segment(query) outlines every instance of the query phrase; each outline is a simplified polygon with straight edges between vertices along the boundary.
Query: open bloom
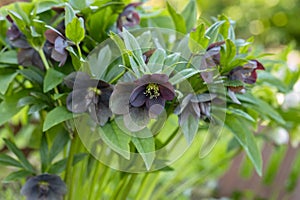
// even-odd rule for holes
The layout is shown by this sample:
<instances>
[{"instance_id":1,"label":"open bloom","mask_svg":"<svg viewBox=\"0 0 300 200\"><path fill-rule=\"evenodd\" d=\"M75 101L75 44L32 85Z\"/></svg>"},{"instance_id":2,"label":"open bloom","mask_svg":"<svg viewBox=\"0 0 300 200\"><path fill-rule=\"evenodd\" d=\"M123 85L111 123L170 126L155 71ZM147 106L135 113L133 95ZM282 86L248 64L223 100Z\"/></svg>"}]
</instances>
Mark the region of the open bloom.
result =
<instances>
[{"instance_id":1,"label":"open bloom","mask_svg":"<svg viewBox=\"0 0 300 200\"><path fill-rule=\"evenodd\" d=\"M74 72L65 78L65 83L69 88L73 88L73 91L68 95L67 100L67 109L74 113L82 113L86 112L90 114L90 115L94 121L102 126L105 124L112 115L112 113L109 107L109 100L113 90L113 87L109 84L101 80L91 79L89 75L83 72Z\"/></svg>"},{"instance_id":2,"label":"open bloom","mask_svg":"<svg viewBox=\"0 0 300 200\"><path fill-rule=\"evenodd\" d=\"M136 130L144 128L147 124L149 120L149 117L155 117L161 114L164 109L166 101L173 100L175 96L175 92L173 86L169 83L167 75L163 74L148 74L132 83L119 83L116 85L111 97L110 106L113 113L120 115L124 115L124 122L127 127L131 130L135 129ZM136 129L130 125L133 120L138 126Z\"/></svg>"},{"instance_id":3,"label":"open bloom","mask_svg":"<svg viewBox=\"0 0 300 200\"><path fill-rule=\"evenodd\" d=\"M63 195L66 194L67 190L65 183L63 182L59 176L55 175L46 174L42 174L37 176L29 178L23 187L22 186L21 193L22 195L26 196L27 200L61 200L63 199Z\"/></svg>"},{"instance_id":4,"label":"open bloom","mask_svg":"<svg viewBox=\"0 0 300 200\"><path fill-rule=\"evenodd\" d=\"M135 8L140 5L143 4L139 2L137 3L133 3L129 4L125 7L123 11L119 16L117 20L117 27L118 31L122 32L123 27L127 28L128 27L132 27L139 24L140 22L140 18L138 12L135 11Z\"/></svg>"}]
</instances>

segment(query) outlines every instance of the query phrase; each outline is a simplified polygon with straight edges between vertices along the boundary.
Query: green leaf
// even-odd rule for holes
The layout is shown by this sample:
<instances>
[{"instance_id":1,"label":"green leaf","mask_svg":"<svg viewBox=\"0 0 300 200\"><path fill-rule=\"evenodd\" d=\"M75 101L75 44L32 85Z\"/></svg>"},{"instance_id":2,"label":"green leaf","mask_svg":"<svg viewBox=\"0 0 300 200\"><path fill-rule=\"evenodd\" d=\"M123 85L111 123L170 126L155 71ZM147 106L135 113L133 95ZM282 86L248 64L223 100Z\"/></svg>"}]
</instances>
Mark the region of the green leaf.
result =
<instances>
[{"instance_id":1,"label":"green leaf","mask_svg":"<svg viewBox=\"0 0 300 200\"><path fill-rule=\"evenodd\" d=\"M193 27L194 26L197 19L197 8L196 1L194 0L189 0L188 4L186 6L182 12L181 14L185 20L186 26L186 30L189 32Z\"/></svg>"},{"instance_id":2,"label":"green leaf","mask_svg":"<svg viewBox=\"0 0 300 200\"><path fill-rule=\"evenodd\" d=\"M260 71L258 74L258 82L263 83L268 83L270 86L278 88L280 92L287 93L289 90L287 86L278 78L271 74L271 73L263 71Z\"/></svg>"},{"instance_id":3,"label":"green leaf","mask_svg":"<svg viewBox=\"0 0 300 200\"><path fill-rule=\"evenodd\" d=\"M48 152L49 151L48 146L47 138L45 134L46 133L42 133L42 136L40 148L40 156L42 168L41 172L42 170L43 174L45 172L47 167L49 163L49 159Z\"/></svg>"},{"instance_id":4,"label":"green leaf","mask_svg":"<svg viewBox=\"0 0 300 200\"><path fill-rule=\"evenodd\" d=\"M139 76L140 75L140 71L147 72L149 72L149 70L146 65L143 59L143 55L140 47L137 40L136 41L135 37L131 34L124 28L123 33L122 35L124 39L124 43L127 50L130 50L133 54L133 55L129 57L130 62L132 70Z\"/></svg>"},{"instance_id":5,"label":"green leaf","mask_svg":"<svg viewBox=\"0 0 300 200\"><path fill-rule=\"evenodd\" d=\"M195 117L191 114L190 113L187 120L185 120L181 126L182 131L189 145L190 144L191 144L198 130L199 124L199 119Z\"/></svg>"},{"instance_id":6,"label":"green leaf","mask_svg":"<svg viewBox=\"0 0 300 200\"><path fill-rule=\"evenodd\" d=\"M6 72L0 74L0 93L4 95L6 92L10 84L14 79L17 74L17 72L9 72L5 73Z\"/></svg>"},{"instance_id":7,"label":"green leaf","mask_svg":"<svg viewBox=\"0 0 300 200\"><path fill-rule=\"evenodd\" d=\"M66 3L65 4L65 19L64 17L65 22L65 26L66 28L68 24L72 22L71 21L74 19L72 18L76 18L75 12L70 4Z\"/></svg>"},{"instance_id":8,"label":"green leaf","mask_svg":"<svg viewBox=\"0 0 300 200\"><path fill-rule=\"evenodd\" d=\"M1 154L0 157L0 163L1 165L12 166L22 168L22 166L20 162L9 156L4 154Z\"/></svg>"},{"instance_id":9,"label":"green leaf","mask_svg":"<svg viewBox=\"0 0 300 200\"><path fill-rule=\"evenodd\" d=\"M161 72L163 67L164 62L166 55L166 54L165 50L164 50L160 48L159 48L157 49L156 49L154 53L151 56L149 60L147 65L148 65L151 72L154 73Z\"/></svg>"},{"instance_id":10,"label":"green leaf","mask_svg":"<svg viewBox=\"0 0 300 200\"><path fill-rule=\"evenodd\" d=\"M60 1L54 0L45 0L43 1L38 1L37 4L37 8L36 13L38 14L52 9L52 7L60 7L58 6L63 5L58 2Z\"/></svg>"},{"instance_id":11,"label":"green leaf","mask_svg":"<svg viewBox=\"0 0 300 200\"><path fill-rule=\"evenodd\" d=\"M254 166L259 176L263 175L262 174L262 159L261 154L257 146L253 132L252 132L244 121L244 120L235 117L231 115L227 115L226 117L225 126L233 133L235 137L243 148Z\"/></svg>"},{"instance_id":12,"label":"green leaf","mask_svg":"<svg viewBox=\"0 0 300 200\"><path fill-rule=\"evenodd\" d=\"M220 60L221 66L225 67L221 70L227 72L231 70L231 68L227 69L227 68L232 61L236 55L236 47L234 43L234 42L229 39L225 40L225 50L223 46L221 48L220 56Z\"/></svg>"},{"instance_id":13,"label":"green leaf","mask_svg":"<svg viewBox=\"0 0 300 200\"><path fill-rule=\"evenodd\" d=\"M196 74L200 72L199 71L192 68L189 68L182 70L178 72L172 77L169 80L170 83L174 85L179 83L185 80L186 80Z\"/></svg>"},{"instance_id":14,"label":"green leaf","mask_svg":"<svg viewBox=\"0 0 300 200\"><path fill-rule=\"evenodd\" d=\"M248 93L242 95L238 94L235 96L237 96L239 100L249 103L248 106L249 106L255 110L259 111L260 114L266 116L268 116L268 118L275 120L278 124L283 125L285 125L285 121L284 120L276 110L263 100L259 99Z\"/></svg>"},{"instance_id":15,"label":"green leaf","mask_svg":"<svg viewBox=\"0 0 300 200\"><path fill-rule=\"evenodd\" d=\"M167 4L167 9L169 13L170 14L172 19L175 26L175 30L181 33L185 34L187 32L186 30L186 26L185 21L182 15L176 12L176 10L170 5L168 1L166 2Z\"/></svg>"},{"instance_id":16,"label":"green leaf","mask_svg":"<svg viewBox=\"0 0 300 200\"><path fill-rule=\"evenodd\" d=\"M21 107L32 104L36 103L40 103L39 102L35 97L31 96L27 96L25 97L24 97L20 99L19 100L17 106L17 107Z\"/></svg>"},{"instance_id":17,"label":"green leaf","mask_svg":"<svg viewBox=\"0 0 300 200\"><path fill-rule=\"evenodd\" d=\"M112 124L108 123L104 126L100 128L99 129L99 133L104 142L113 150L125 158L129 160L130 158L130 148L129 143L131 139L131 137L121 130L115 122L110 123Z\"/></svg>"},{"instance_id":18,"label":"green leaf","mask_svg":"<svg viewBox=\"0 0 300 200\"><path fill-rule=\"evenodd\" d=\"M85 35L84 22L83 18L80 18L74 17L72 21L71 22L67 24L66 29L66 37L72 41L76 44L78 44L84 39Z\"/></svg>"},{"instance_id":19,"label":"green leaf","mask_svg":"<svg viewBox=\"0 0 300 200\"><path fill-rule=\"evenodd\" d=\"M217 40L219 33L219 29L225 21L224 20L222 21L218 21L216 22L206 30L205 34L209 39L209 44L211 44L217 41Z\"/></svg>"},{"instance_id":20,"label":"green leaf","mask_svg":"<svg viewBox=\"0 0 300 200\"><path fill-rule=\"evenodd\" d=\"M44 79L43 75L36 70L37 69L29 68L25 68L27 69L18 70L18 73L22 75L29 80L34 83L38 83L36 84L42 85L43 83L43 79Z\"/></svg>"},{"instance_id":21,"label":"green leaf","mask_svg":"<svg viewBox=\"0 0 300 200\"><path fill-rule=\"evenodd\" d=\"M16 64L16 65L18 64L17 55L17 51L13 50L9 50L11 51L5 51L0 53L0 63L11 64Z\"/></svg>"},{"instance_id":22,"label":"green leaf","mask_svg":"<svg viewBox=\"0 0 300 200\"><path fill-rule=\"evenodd\" d=\"M56 162L52 165L51 166L48 171L48 173L53 174L59 174L63 172L66 168L67 163L68 159L66 158L61 160L60 160ZM88 155L85 153L82 153L74 155L74 160L73 158L72 166L73 166L85 158Z\"/></svg>"},{"instance_id":23,"label":"green leaf","mask_svg":"<svg viewBox=\"0 0 300 200\"><path fill-rule=\"evenodd\" d=\"M26 170L18 170L20 171L13 172L6 177L3 181L6 182L15 181L20 180L26 178L34 173L31 172Z\"/></svg>"},{"instance_id":24,"label":"green leaf","mask_svg":"<svg viewBox=\"0 0 300 200\"><path fill-rule=\"evenodd\" d=\"M247 120L251 122L255 122L255 121L252 116L251 116L247 113L242 110L239 109L229 108L227 109L227 113L232 115L236 115L236 117L242 117Z\"/></svg>"},{"instance_id":25,"label":"green leaf","mask_svg":"<svg viewBox=\"0 0 300 200\"><path fill-rule=\"evenodd\" d=\"M154 138L151 136L153 135L147 135L150 137L146 138L132 137L132 142L135 146L137 150L140 154L144 161L147 170L151 170L150 169L155 158L155 145Z\"/></svg>"},{"instance_id":26,"label":"green leaf","mask_svg":"<svg viewBox=\"0 0 300 200\"><path fill-rule=\"evenodd\" d=\"M48 107L48 105L42 102L40 103L38 103L31 106L28 112L28 114L32 114Z\"/></svg>"},{"instance_id":27,"label":"green leaf","mask_svg":"<svg viewBox=\"0 0 300 200\"><path fill-rule=\"evenodd\" d=\"M5 97L4 99L0 104L0 125L2 125L10 119L20 111L20 109L21 108L17 107L18 100L23 97L28 95L28 92L26 91L22 91L17 93L12 95L13 96Z\"/></svg>"},{"instance_id":28,"label":"green leaf","mask_svg":"<svg viewBox=\"0 0 300 200\"><path fill-rule=\"evenodd\" d=\"M63 80L65 76L64 74L52 68L48 69L50 70L47 70L44 81L43 88L44 93L45 93L51 90L61 83Z\"/></svg>"},{"instance_id":29,"label":"green leaf","mask_svg":"<svg viewBox=\"0 0 300 200\"><path fill-rule=\"evenodd\" d=\"M73 118L73 113L69 112L65 107L56 107L47 114L43 125L43 132L44 132L56 125L65 121Z\"/></svg>"},{"instance_id":30,"label":"green leaf","mask_svg":"<svg viewBox=\"0 0 300 200\"><path fill-rule=\"evenodd\" d=\"M34 168L33 167L29 162L21 150L19 149L18 148L13 142L7 139L3 139L8 149L14 153L16 155L20 162L23 167L27 170L31 172L34 172Z\"/></svg>"},{"instance_id":31,"label":"green leaf","mask_svg":"<svg viewBox=\"0 0 300 200\"><path fill-rule=\"evenodd\" d=\"M89 59L88 63L90 67L92 74L98 79L104 79L104 76L111 61L112 55L112 53L109 46L107 45L100 49L100 50L98 54L95 53L90 56Z\"/></svg>"},{"instance_id":32,"label":"green leaf","mask_svg":"<svg viewBox=\"0 0 300 200\"><path fill-rule=\"evenodd\" d=\"M88 5L89 7L88 2L92 2L88 0L89 1L85 0L71 0L69 1L73 8L77 9L78 10L82 10L88 7Z\"/></svg>"},{"instance_id":33,"label":"green leaf","mask_svg":"<svg viewBox=\"0 0 300 200\"><path fill-rule=\"evenodd\" d=\"M54 140L50 150L49 153L49 162L51 163L56 156L63 150L65 146L68 142L71 139L66 131L61 131L59 132L58 132Z\"/></svg>"},{"instance_id":34,"label":"green leaf","mask_svg":"<svg viewBox=\"0 0 300 200\"><path fill-rule=\"evenodd\" d=\"M205 50L208 45L209 41L209 40L205 35L205 25L203 23L198 26L197 27L195 31L190 32L189 42L188 44L191 51L192 52L194 53Z\"/></svg>"}]
</instances>

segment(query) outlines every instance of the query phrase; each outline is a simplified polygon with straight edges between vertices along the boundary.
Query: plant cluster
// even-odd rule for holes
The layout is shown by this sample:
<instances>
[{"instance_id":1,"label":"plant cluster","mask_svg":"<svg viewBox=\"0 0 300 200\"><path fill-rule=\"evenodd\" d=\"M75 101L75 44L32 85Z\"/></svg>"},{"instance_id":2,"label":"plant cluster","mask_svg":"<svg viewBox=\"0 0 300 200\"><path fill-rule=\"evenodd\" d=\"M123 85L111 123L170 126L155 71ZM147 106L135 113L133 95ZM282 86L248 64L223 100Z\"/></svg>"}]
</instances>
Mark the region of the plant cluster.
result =
<instances>
[{"instance_id":1,"label":"plant cluster","mask_svg":"<svg viewBox=\"0 0 300 200\"><path fill-rule=\"evenodd\" d=\"M201 128L210 130L204 151L210 151L219 137L220 127L225 126L233 133L237 142L236 147L243 147L259 175L262 168L261 156L252 131L261 119L269 119L281 124L285 122L272 106L251 94L251 89L257 80L257 70L266 70L259 59L263 56L251 51L252 38L245 40L235 38L234 22L222 15L211 24L201 19L197 20L195 1L191 0L180 14L167 2L166 9L153 12L147 11L142 3L131 3L124 1L77 1L47 0L28 3L12 4L0 9L0 22L1 30L0 45L2 49L0 53L0 124L14 128L29 127L29 137L32 143L28 151L32 153L39 148L41 166L39 170L29 162L28 157L24 150L19 149L12 139L4 139L5 145L15 156L0 154L0 163L20 169L6 177L7 181L33 176L25 184L21 192L30 199L46 197L60 199L66 192L66 187L57 175L63 177L68 189L67 196L71 200L75 192L74 177L76 173L72 168L80 162L85 163L87 170L97 166L88 152L107 165L125 172L143 172L159 170L171 170L170 165L176 158L167 157L175 150L188 148ZM97 188L105 187L104 183L96 186L94 181L90 193ZM127 190L131 187L129 179L124 180L119 189L127 182ZM9 138L14 138L18 133L17 129ZM127 196L125 188L120 194ZM83 150L82 144L86 145L87 151ZM130 181L136 177L130 174ZM173 145L171 149L166 150L169 145ZM187 146L182 146L179 141L183 142Z\"/></svg>"}]
</instances>

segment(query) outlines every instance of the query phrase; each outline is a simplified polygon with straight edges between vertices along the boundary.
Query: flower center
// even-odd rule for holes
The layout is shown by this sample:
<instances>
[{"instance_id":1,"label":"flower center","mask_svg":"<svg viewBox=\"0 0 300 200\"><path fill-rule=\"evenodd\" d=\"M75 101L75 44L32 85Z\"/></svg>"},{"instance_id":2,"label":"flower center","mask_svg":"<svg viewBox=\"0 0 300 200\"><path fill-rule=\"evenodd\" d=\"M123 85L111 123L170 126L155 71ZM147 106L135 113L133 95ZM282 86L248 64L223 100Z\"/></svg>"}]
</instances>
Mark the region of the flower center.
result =
<instances>
[{"instance_id":1,"label":"flower center","mask_svg":"<svg viewBox=\"0 0 300 200\"><path fill-rule=\"evenodd\" d=\"M88 90L93 92L97 95L101 95L101 90L96 87L89 87Z\"/></svg>"},{"instance_id":2,"label":"flower center","mask_svg":"<svg viewBox=\"0 0 300 200\"><path fill-rule=\"evenodd\" d=\"M160 97L159 88L158 84L154 83L151 83L147 85L146 88L146 89L144 93L147 97L148 95L150 99L157 98L159 95Z\"/></svg>"}]
</instances>

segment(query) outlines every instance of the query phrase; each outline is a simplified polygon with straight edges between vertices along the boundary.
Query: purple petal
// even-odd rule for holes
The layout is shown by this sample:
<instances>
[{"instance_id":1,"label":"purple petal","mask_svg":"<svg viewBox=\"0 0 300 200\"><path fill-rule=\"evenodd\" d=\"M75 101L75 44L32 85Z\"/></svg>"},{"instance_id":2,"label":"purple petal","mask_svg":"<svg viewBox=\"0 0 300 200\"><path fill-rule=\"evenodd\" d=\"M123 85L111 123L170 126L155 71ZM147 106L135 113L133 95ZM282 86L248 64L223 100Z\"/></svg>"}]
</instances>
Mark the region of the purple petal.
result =
<instances>
[{"instance_id":1,"label":"purple petal","mask_svg":"<svg viewBox=\"0 0 300 200\"><path fill-rule=\"evenodd\" d=\"M129 100L131 105L135 107L139 107L143 105L148 97L147 98L145 94L144 93L145 89L145 85L141 85L143 86L139 86L135 88L132 92L130 96L130 100Z\"/></svg>"},{"instance_id":2,"label":"purple petal","mask_svg":"<svg viewBox=\"0 0 300 200\"><path fill-rule=\"evenodd\" d=\"M60 62L59 65L59 67L63 66L65 63L67 59L67 55L68 57L66 50L64 54L59 53L61 52L56 51L56 49L53 49L52 51L51 58L58 62Z\"/></svg>"},{"instance_id":3,"label":"purple petal","mask_svg":"<svg viewBox=\"0 0 300 200\"><path fill-rule=\"evenodd\" d=\"M146 85L150 83L164 84L168 82L169 77L165 74L147 74L145 75L141 78L136 81L137 84L140 85Z\"/></svg>"},{"instance_id":4,"label":"purple petal","mask_svg":"<svg viewBox=\"0 0 300 200\"><path fill-rule=\"evenodd\" d=\"M129 101L131 94L135 87L136 87L134 83L118 83L114 88L114 90L111 95L110 102L110 107L113 113L122 115L123 114L129 113Z\"/></svg>"},{"instance_id":5,"label":"purple petal","mask_svg":"<svg viewBox=\"0 0 300 200\"><path fill-rule=\"evenodd\" d=\"M173 100L175 96L175 92L173 86L168 82L162 85L159 85L159 89L160 93L163 98L163 99L168 100Z\"/></svg>"},{"instance_id":6,"label":"purple petal","mask_svg":"<svg viewBox=\"0 0 300 200\"><path fill-rule=\"evenodd\" d=\"M156 97L158 98L148 99L146 102L146 106L148 110L151 110L151 114L152 113L156 115L162 114L161 113L164 109L165 104L165 100L161 97ZM153 107L154 105L159 105L154 107Z\"/></svg>"},{"instance_id":7,"label":"purple petal","mask_svg":"<svg viewBox=\"0 0 300 200\"><path fill-rule=\"evenodd\" d=\"M86 112L93 99L93 97L87 90L83 89L81 90L75 90L68 95L66 103L67 107L68 110L74 113L81 113Z\"/></svg>"},{"instance_id":8,"label":"purple petal","mask_svg":"<svg viewBox=\"0 0 300 200\"><path fill-rule=\"evenodd\" d=\"M66 53L65 48L69 46L68 45L67 41L63 38L59 36L59 38L58 36L55 40L54 47L55 45L55 50L61 54L65 54Z\"/></svg>"}]
</instances>

